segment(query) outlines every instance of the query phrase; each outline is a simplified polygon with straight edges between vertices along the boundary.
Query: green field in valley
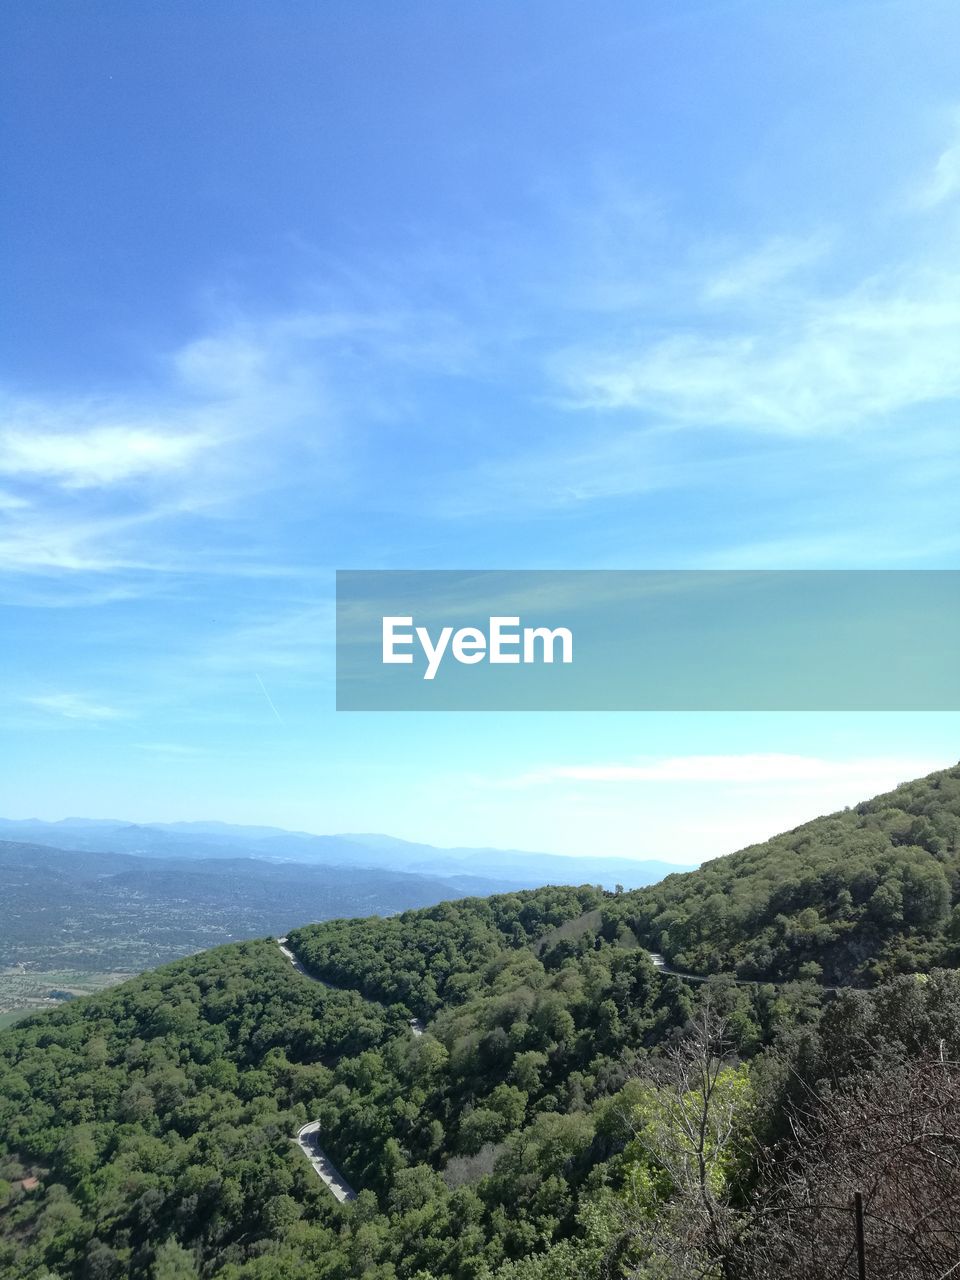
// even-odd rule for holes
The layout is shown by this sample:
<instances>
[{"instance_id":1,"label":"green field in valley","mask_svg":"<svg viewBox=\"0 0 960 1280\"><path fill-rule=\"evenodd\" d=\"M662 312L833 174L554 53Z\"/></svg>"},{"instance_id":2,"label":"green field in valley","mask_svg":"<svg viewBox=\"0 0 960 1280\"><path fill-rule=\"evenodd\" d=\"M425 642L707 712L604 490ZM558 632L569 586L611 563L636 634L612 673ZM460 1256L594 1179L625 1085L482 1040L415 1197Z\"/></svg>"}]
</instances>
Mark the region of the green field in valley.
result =
<instances>
[{"instance_id":1,"label":"green field in valley","mask_svg":"<svg viewBox=\"0 0 960 1280\"><path fill-rule=\"evenodd\" d=\"M94 993L124 980L133 975L122 972L85 972L71 969L23 971L18 968L0 969L0 1029L10 1025L28 1013L56 1007L68 999Z\"/></svg>"}]
</instances>

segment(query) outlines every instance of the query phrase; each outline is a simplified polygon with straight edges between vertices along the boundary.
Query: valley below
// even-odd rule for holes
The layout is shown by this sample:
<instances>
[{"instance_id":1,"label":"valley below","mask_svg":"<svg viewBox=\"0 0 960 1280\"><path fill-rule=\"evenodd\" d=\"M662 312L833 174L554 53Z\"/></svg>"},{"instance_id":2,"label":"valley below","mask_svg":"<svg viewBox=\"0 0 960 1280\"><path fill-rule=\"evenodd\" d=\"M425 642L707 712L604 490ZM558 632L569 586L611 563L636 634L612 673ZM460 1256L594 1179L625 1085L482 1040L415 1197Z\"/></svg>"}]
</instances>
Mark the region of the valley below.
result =
<instances>
[{"instance_id":1,"label":"valley below","mask_svg":"<svg viewBox=\"0 0 960 1280\"><path fill-rule=\"evenodd\" d=\"M593 872L597 878L624 875L628 883L656 879L660 864L638 863L630 877L617 862L518 854L514 864L503 850L441 851L380 837L318 837L278 831L193 823L173 830L77 820L68 823L0 822L0 833L31 834L33 841L0 839L0 964L9 974L0 976L0 1019L12 1021L25 1010L52 1007L57 1001L101 989L144 969L230 941L283 934L292 926L329 918L392 914L446 900L546 884L551 873Z\"/></svg>"}]
</instances>

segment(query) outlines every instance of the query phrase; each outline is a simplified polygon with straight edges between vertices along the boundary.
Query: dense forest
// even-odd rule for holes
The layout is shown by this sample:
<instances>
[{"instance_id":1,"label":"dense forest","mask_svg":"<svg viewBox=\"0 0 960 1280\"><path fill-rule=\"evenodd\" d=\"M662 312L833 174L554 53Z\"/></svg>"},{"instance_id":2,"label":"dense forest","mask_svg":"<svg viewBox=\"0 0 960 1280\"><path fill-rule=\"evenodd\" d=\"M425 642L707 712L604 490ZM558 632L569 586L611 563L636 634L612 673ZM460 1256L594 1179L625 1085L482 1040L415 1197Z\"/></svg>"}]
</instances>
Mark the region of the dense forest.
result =
<instances>
[{"instance_id":1,"label":"dense forest","mask_svg":"<svg viewBox=\"0 0 960 1280\"><path fill-rule=\"evenodd\" d=\"M652 948L663 953L677 968L699 973L733 972L746 979L777 980L804 976L831 984L867 984L898 973L924 971L937 964L956 965L960 952L960 770L958 766L909 783L848 810L814 820L776 838L704 864L697 872L665 878L659 885L624 896L622 918Z\"/></svg>"},{"instance_id":2,"label":"dense forest","mask_svg":"<svg viewBox=\"0 0 960 1280\"><path fill-rule=\"evenodd\" d=\"M0 1034L0 1276L5 1280L301 1280L541 1280L826 1278L853 1275L852 1192L863 1192L872 1277L937 1278L960 1260L960 982L950 957L960 770L952 769L655 888L618 895L593 887L544 889L443 904L385 919L332 921L291 932L290 943L317 983L290 966L273 938L220 947L26 1021ZM358 1195L338 1204L292 1139L306 1122L318 1122L323 1148ZM817 947L788 945L794 918L811 909L831 925L829 892L850 894L845 924ZM657 942L678 966L750 969L750 981L719 974L700 983L656 970L642 944ZM896 883L898 910L881 921L869 902ZM708 902L729 897L729 934ZM749 914L770 958L747 946ZM871 989L827 990L845 974ZM937 869L948 893L919 891Z\"/></svg>"}]
</instances>

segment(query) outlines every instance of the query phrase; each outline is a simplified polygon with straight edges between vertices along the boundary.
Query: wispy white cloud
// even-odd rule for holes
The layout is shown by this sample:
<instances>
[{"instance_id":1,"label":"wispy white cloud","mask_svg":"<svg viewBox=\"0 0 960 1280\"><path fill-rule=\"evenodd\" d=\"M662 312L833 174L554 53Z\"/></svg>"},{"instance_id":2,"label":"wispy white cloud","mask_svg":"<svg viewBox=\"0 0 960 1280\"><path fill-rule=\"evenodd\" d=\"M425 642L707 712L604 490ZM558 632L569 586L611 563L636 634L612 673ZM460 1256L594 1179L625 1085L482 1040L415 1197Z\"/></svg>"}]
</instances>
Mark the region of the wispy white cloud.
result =
<instances>
[{"instance_id":1,"label":"wispy white cloud","mask_svg":"<svg viewBox=\"0 0 960 1280\"><path fill-rule=\"evenodd\" d=\"M145 505L140 510L96 513L62 508L50 500L29 504L5 524L0 534L0 569L9 572L34 572L56 574L96 574L124 571L148 572L174 568L173 562L165 557L163 547L145 536L147 527L164 519L169 510L159 505Z\"/></svg>"},{"instance_id":2,"label":"wispy white cloud","mask_svg":"<svg viewBox=\"0 0 960 1280\"><path fill-rule=\"evenodd\" d=\"M677 454L672 434L654 429L594 433L590 438L571 441L551 440L515 453L509 458L480 462L466 475L426 498L430 508L441 516L470 517L510 507L523 511L559 509L587 502L693 486L708 476L718 480L718 471L737 465L733 458L726 462Z\"/></svg>"},{"instance_id":3,"label":"wispy white cloud","mask_svg":"<svg viewBox=\"0 0 960 1280\"><path fill-rule=\"evenodd\" d=\"M772 287L781 285L805 269L822 260L830 249L830 239L823 235L804 237L776 236L735 257L707 275L702 291L703 301L716 303L748 299L752 296L767 295Z\"/></svg>"},{"instance_id":4,"label":"wispy white cloud","mask_svg":"<svg viewBox=\"0 0 960 1280\"><path fill-rule=\"evenodd\" d=\"M957 270L957 232L946 206L960 189L960 122L910 207L887 211L875 254L856 226L804 234L787 231L719 249L707 231L664 242L665 265L652 264L646 276L646 295L602 332L555 349L547 364L565 408L595 413L629 413L656 424L801 437L875 431L903 412L955 402L960 396L960 274ZM930 214L939 216L939 234L931 239Z\"/></svg>"},{"instance_id":5,"label":"wispy white cloud","mask_svg":"<svg viewBox=\"0 0 960 1280\"><path fill-rule=\"evenodd\" d=\"M239 501L274 481L276 464L268 446L308 404L317 407L318 397L303 386L294 391L279 378L252 382L256 360L237 343L222 341L216 360L208 352L204 384L197 366L205 363L188 346L171 359L172 381L159 394L138 399L125 394L95 399L6 400L4 416L10 425L0 431L0 475L16 486L0 506L6 518L0 532L0 570L58 575L193 572L241 573L249 570L251 557L235 555L235 548L219 556L209 535L185 551L176 534L187 522L234 516ZM230 375L231 355L236 377Z\"/></svg>"},{"instance_id":6,"label":"wispy white cloud","mask_svg":"<svg viewBox=\"0 0 960 1280\"><path fill-rule=\"evenodd\" d=\"M24 697L23 702L41 711L71 720L94 721L110 721L124 719L130 713L84 695L72 692L62 692L53 694Z\"/></svg>"},{"instance_id":7,"label":"wispy white cloud","mask_svg":"<svg viewBox=\"0 0 960 1280\"><path fill-rule=\"evenodd\" d=\"M952 200L960 191L960 110L954 113L953 129L954 137L939 154L932 171L917 182L912 190L909 203L922 210L934 210Z\"/></svg>"},{"instance_id":8,"label":"wispy white cloud","mask_svg":"<svg viewBox=\"0 0 960 1280\"><path fill-rule=\"evenodd\" d=\"M204 448L210 447L212 441L201 434L178 434L144 425L112 425L71 432L59 430L45 431L33 424L0 430L0 475L52 481L68 489L81 489L108 486L144 476L185 467Z\"/></svg>"},{"instance_id":9,"label":"wispy white cloud","mask_svg":"<svg viewBox=\"0 0 960 1280\"><path fill-rule=\"evenodd\" d=\"M821 533L795 532L700 551L697 562L700 568L769 570L852 567L863 569L909 568L921 564L944 564L954 561L960 551L960 530L934 526L922 519L893 523L887 515L869 512L860 519L855 511L842 527L834 519L834 527ZM905 494L911 490L905 484L899 491Z\"/></svg>"},{"instance_id":10,"label":"wispy white cloud","mask_svg":"<svg viewBox=\"0 0 960 1280\"><path fill-rule=\"evenodd\" d=\"M2 504L4 518L0 528L0 571L49 575L103 574L128 570L138 572L168 568L175 557L165 532L183 519L215 510L229 475L228 459L239 433L222 404L210 400L199 402L182 391L139 400L124 394L94 398L3 396L0 411L6 425L0 427L0 478L6 479L12 500Z\"/></svg>"},{"instance_id":11,"label":"wispy white cloud","mask_svg":"<svg viewBox=\"0 0 960 1280\"><path fill-rule=\"evenodd\" d=\"M7 403L9 427L0 430L0 569L66 575L289 572L297 544L280 536L271 550L256 521L257 497L292 492L319 507L345 498L378 514L415 500L424 516L469 519L509 509L518 519L582 504L698 487L719 489L731 470L753 464L743 451L787 437L797 443L887 431L900 413L960 399L960 282L949 238L935 252L904 235L903 257L828 291L821 281L849 248L842 231L785 230L735 244L706 230L685 234L648 195L614 183L551 223L543 245L532 244L529 229L501 226L472 256L456 243L423 247L419 261L342 272L336 287L315 286L316 303L267 316L221 310L201 332L158 361L153 392L89 399ZM423 411L437 378L476 378L476 401L470 388ZM492 386L504 406L504 422L482 419ZM713 430L724 447L699 447ZM681 427L694 445L678 444ZM450 446L457 429L464 447Z\"/></svg>"},{"instance_id":12,"label":"wispy white cloud","mask_svg":"<svg viewBox=\"0 0 960 1280\"><path fill-rule=\"evenodd\" d=\"M945 475L960 455L945 413L960 405L960 274L956 267L957 233L945 212L942 234L931 239L929 218L901 205L879 211L870 235L843 224L768 232L734 241L703 225L693 231L647 204L643 216L624 221L622 196L600 193L594 211L577 206L567 217L569 242L540 255L540 293L523 274L536 252L499 274L515 283L516 303L500 359L516 376L519 361L531 426L524 422L525 405L515 404L509 449L503 432L485 455L469 457L439 485L426 476L421 497L429 513L460 520L508 514L517 519L618 499L675 491L740 489L763 477L766 495L787 491L804 475L808 490L776 508L776 542L791 543L801 564L803 543L811 543L810 505L817 490L833 490L832 508L822 516L850 564L874 562L879 544L863 510L852 511L868 475L877 480L885 456L897 470L897 489L941 506ZM894 542L906 508L884 515L885 540ZM921 545L901 536L896 563L922 554ZM709 547L690 548L693 558L725 554L714 538ZM783 527L788 507L803 532L787 538ZM830 537L815 540L828 560ZM764 500L757 486L758 515Z\"/></svg>"},{"instance_id":13,"label":"wispy white cloud","mask_svg":"<svg viewBox=\"0 0 960 1280\"><path fill-rule=\"evenodd\" d=\"M639 337L605 350L569 350L555 366L572 408L599 410L635 410L675 424L759 431L798 436L867 429L903 410L955 400L960 394L960 276L921 269L895 281L871 281L842 296L799 304L786 314L772 312L767 323L750 330L718 334L690 329L650 342Z\"/></svg>"},{"instance_id":14,"label":"wispy white cloud","mask_svg":"<svg viewBox=\"0 0 960 1280\"><path fill-rule=\"evenodd\" d=\"M550 765L505 779L488 781L488 785L522 788L556 784L669 783L769 784L843 781L878 789L930 772L943 766L943 762L931 759L878 757L842 760L778 753L725 755L697 755L590 764Z\"/></svg>"},{"instance_id":15,"label":"wispy white cloud","mask_svg":"<svg viewBox=\"0 0 960 1280\"><path fill-rule=\"evenodd\" d=\"M155 363L163 375L147 390L90 396L0 397L0 516L0 571L51 575L172 573L236 575L291 572L284 547L275 563L259 540L237 534L252 522L257 502L291 489L315 505L344 492L350 474L361 472L366 457L358 423L383 424L412 412L403 386L421 372L446 376L462 372L473 359L468 331L445 312L371 298L368 306L342 307L329 298L312 308L266 315L217 314L203 331ZM207 525L202 537L195 527L198 519Z\"/></svg>"}]
</instances>

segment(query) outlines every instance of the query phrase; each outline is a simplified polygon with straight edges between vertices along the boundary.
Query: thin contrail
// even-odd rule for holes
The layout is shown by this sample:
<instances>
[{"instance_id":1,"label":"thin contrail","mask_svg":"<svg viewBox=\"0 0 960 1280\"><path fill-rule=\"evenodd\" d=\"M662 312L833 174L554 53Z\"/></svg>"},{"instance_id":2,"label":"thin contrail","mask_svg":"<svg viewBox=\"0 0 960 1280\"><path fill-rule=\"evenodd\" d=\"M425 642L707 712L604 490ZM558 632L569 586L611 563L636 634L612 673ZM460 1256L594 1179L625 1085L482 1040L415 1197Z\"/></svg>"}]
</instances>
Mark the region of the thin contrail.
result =
<instances>
[{"instance_id":1,"label":"thin contrail","mask_svg":"<svg viewBox=\"0 0 960 1280\"><path fill-rule=\"evenodd\" d=\"M278 722L283 726L284 723L277 709L265 687L261 678L258 673L255 673L256 678L259 685Z\"/></svg>"}]
</instances>

